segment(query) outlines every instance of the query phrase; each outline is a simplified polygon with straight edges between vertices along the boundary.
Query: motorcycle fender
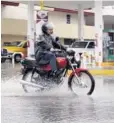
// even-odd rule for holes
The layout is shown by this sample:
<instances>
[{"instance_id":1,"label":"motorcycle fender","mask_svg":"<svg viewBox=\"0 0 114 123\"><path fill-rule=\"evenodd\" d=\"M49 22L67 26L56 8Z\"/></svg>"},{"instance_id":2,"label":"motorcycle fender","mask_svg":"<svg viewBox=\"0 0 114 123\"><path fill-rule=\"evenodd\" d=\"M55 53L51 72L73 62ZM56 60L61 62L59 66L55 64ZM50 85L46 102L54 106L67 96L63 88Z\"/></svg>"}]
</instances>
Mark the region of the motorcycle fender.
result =
<instances>
[{"instance_id":1,"label":"motorcycle fender","mask_svg":"<svg viewBox=\"0 0 114 123\"><path fill-rule=\"evenodd\" d=\"M81 71L87 71L87 69L80 68L76 68L74 73L73 70L69 76L68 81L70 81L70 80L75 73L79 76Z\"/></svg>"}]
</instances>

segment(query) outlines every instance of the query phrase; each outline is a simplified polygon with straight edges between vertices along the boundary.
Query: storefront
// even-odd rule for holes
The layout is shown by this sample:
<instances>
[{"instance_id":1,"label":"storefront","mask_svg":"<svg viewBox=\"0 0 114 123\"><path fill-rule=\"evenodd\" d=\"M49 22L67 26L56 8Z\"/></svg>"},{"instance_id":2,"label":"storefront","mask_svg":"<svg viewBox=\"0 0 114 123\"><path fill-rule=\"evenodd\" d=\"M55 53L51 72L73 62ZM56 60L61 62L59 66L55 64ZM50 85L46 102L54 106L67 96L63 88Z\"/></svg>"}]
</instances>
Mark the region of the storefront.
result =
<instances>
[{"instance_id":1,"label":"storefront","mask_svg":"<svg viewBox=\"0 0 114 123\"><path fill-rule=\"evenodd\" d=\"M103 60L106 61L114 61L114 30L110 29L108 30L104 30L103 43L103 54L104 52L103 58L104 56Z\"/></svg>"}]
</instances>

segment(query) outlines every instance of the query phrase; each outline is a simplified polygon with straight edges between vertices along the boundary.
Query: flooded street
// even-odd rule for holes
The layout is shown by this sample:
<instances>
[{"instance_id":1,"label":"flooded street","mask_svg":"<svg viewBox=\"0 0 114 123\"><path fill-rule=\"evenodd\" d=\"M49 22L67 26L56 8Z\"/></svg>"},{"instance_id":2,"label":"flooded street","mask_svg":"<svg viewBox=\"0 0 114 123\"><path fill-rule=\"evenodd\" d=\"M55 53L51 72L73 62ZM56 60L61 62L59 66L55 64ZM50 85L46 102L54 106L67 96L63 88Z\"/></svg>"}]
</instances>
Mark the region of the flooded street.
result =
<instances>
[{"instance_id":1,"label":"flooded street","mask_svg":"<svg viewBox=\"0 0 114 123\"><path fill-rule=\"evenodd\" d=\"M30 0L26 1L22 0L2 0L1 3L1 94L1 123L114 123L114 0L63 0Z\"/></svg>"},{"instance_id":2,"label":"flooded street","mask_svg":"<svg viewBox=\"0 0 114 123\"><path fill-rule=\"evenodd\" d=\"M63 85L60 87L47 92L33 93L25 93L22 88L20 82L19 84L19 80L21 77L19 74L19 69L11 71L13 67L7 67L3 65L2 68L2 85L1 83L2 89L2 119L2 123L114 123L114 76L93 76L95 77L96 85L94 93L90 96L77 96L72 94L69 90L67 85L67 81L65 81Z\"/></svg>"}]
</instances>

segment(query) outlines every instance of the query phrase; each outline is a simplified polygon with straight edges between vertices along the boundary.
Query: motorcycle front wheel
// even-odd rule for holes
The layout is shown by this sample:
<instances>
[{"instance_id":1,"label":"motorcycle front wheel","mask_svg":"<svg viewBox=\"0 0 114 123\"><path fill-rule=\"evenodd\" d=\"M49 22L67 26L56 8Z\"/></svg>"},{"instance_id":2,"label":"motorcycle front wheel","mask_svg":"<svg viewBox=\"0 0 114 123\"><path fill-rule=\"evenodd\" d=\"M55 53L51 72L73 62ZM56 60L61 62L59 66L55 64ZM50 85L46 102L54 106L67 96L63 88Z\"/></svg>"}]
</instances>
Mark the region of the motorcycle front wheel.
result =
<instances>
[{"instance_id":1,"label":"motorcycle front wheel","mask_svg":"<svg viewBox=\"0 0 114 123\"><path fill-rule=\"evenodd\" d=\"M87 71L80 71L79 75L77 75L79 80L80 81L78 81L76 76L73 74L70 76L68 83L69 87L73 93L75 93L77 95L86 95L84 94L89 95L91 95L93 93L95 86L95 81L92 75Z\"/></svg>"}]
</instances>

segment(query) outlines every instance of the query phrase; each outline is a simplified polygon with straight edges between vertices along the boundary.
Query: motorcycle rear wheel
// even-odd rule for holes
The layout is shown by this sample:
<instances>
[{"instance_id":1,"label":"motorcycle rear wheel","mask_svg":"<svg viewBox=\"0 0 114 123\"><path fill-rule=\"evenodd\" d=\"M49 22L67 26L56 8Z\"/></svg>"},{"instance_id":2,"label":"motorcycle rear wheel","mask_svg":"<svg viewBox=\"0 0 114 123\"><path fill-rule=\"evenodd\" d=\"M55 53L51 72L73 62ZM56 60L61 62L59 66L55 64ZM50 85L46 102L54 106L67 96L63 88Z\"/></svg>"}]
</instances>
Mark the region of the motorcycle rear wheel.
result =
<instances>
[{"instance_id":1,"label":"motorcycle rear wheel","mask_svg":"<svg viewBox=\"0 0 114 123\"><path fill-rule=\"evenodd\" d=\"M34 83L32 84L38 84L38 83L37 79L36 81L34 77L34 80L32 76L32 71L29 71L27 72L23 75L22 80L24 80L24 81L29 83L27 84L31 83L30 84ZM22 87L24 91L28 93L29 92L35 92L39 90L42 90L42 88L38 88L30 86L29 86L26 84L22 84ZM39 74L36 74L36 79L40 78L39 77Z\"/></svg>"},{"instance_id":2,"label":"motorcycle rear wheel","mask_svg":"<svg viewBox=\"0 0 114 123\"><path fill-rule=\"evenodd\" d=\"M21 82L23 90L26 92L36 92L40 91L49 90L58 86L58 87L62 85L60 84L63 84L63 80L60 78L56 79L55 77L53 81L53 78L51 81L50 77L48 80L47 78L45 79L44 75L42 78L36 71L32 76L32 71L28 71L23 75L22 79L24 82L24 84L22 83ZM25 84L26 83L28 84Z\"/></svg>"}]
</instances>

